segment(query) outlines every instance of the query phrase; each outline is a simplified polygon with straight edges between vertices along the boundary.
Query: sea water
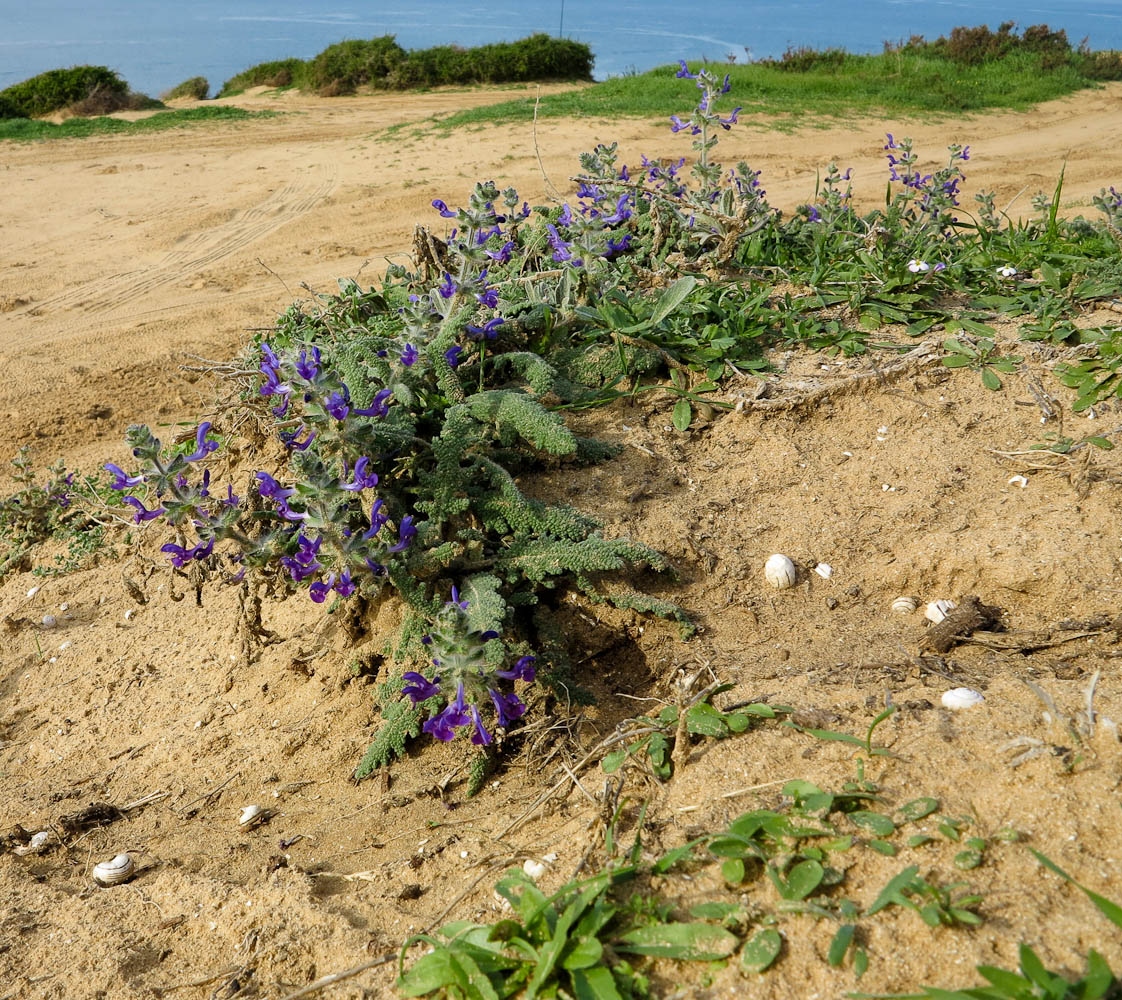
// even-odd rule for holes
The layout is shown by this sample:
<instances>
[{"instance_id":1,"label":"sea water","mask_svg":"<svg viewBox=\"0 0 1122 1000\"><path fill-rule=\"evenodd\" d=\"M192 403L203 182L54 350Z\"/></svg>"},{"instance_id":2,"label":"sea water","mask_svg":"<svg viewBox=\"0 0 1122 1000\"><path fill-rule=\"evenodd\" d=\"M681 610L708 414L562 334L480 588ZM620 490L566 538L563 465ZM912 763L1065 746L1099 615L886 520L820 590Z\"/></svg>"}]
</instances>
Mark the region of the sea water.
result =
<instances>
[{"instance_id":1,"label":"sea water","mask_svg":"<svg viewBox=\"0 0 1122 1000\"><path fill-rule=\"evenodd\" d=\"M105 65L118 71L135 90L155 95L192 76L206 76L214 90L235 74L259 62L292 57L307 58L339 40L393 34L405 49L444 44L472 45L520 38L535 32L558 34L589 44L596 57L594 73L598 79L643 70L681 58L721 61L778 56L789 46L843 47L853 52L879 52L885 40L897 41L918 33L932 39L956 26L1013 21L1021 27L1042 23L1065 30L1074 45L1086 36L1093 48L1122 48L1122 0L1043 0L1027 5L1000 1L982 4L957 0L870 0L858 3L816 0L674 2L669 0L498 0L489 3L449 0L193 0L0 0L0 89L45 70L81 64Z\"/></svg>"}]
</instances>

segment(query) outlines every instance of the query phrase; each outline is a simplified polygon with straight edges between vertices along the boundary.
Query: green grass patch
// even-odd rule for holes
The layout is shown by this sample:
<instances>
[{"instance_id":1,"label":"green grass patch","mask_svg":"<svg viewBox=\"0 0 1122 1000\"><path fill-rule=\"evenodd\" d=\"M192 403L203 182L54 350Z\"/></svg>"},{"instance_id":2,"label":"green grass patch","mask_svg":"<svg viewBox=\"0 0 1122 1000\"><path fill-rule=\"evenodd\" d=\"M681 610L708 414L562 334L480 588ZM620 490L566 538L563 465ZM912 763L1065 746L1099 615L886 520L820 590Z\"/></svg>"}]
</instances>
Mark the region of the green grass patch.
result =
<instances>
[{"instance_id":1,"label":"green grass patch","mask_svg":"<svg viewBox=\"0 0 1122 1000\"><path fill-rule=\"evenodd\" d=\"M27 119L14 119L0 120L0 140L26 141L67 138L82 138L95 135L130 134L162 131L186 125L215 121L234 121L275 116L277 112L268 111L252 112L237 107L205 107L161 112L134 122L106 117L69 119L59 124Z\"/></svg>"},{"instance_id":2,"label":"green grass patch","mask_svg":"<svg viewBox=\"0 0 1122 1000\"><path fill-rule=\"evenodd\" d=\"M195 76L182 82L161 95L164 101L182 98L191 98L197 100L206 100L209 90L209 83L205 77Z\"/></svg>"},{"instance_id":3,"label":"green grass patch","mask_svg":"<svg viewBox=\"0 0 1122 1000\"><path fill-rule=\"evenodd\" d=\"M783 68L780 62L721 67L720 73L728 73L743 114L764 114L804 124L817 118L835 118L876 111L905 116L996 109L1023 109L1097 84L1070 62L1046 68L1047 58L1039 53L1020 51L977 65L964 65L936 55L901 50L874 55L838 54L820 61L809 60L805 70ZM541 97L538 117L609 118L628 117L655 118L684 113L693 95L683 95L681 83L675 76L678 67L666 66L638 75L610 79L593 86ZM487 106L457 112L434 123L443 130L478 124L514 123L533 119L536 97L528 96Z\"/></svg>"}]
</instances>

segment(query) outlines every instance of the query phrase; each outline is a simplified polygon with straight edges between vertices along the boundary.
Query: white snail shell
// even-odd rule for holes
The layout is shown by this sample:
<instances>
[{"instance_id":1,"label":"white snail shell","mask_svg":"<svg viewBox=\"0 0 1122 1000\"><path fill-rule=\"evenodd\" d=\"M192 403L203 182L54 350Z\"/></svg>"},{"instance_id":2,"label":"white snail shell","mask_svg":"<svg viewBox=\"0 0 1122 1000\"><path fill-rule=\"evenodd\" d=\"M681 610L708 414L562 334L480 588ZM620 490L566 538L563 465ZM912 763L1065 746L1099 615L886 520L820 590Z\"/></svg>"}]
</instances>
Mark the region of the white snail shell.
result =
<instances>
[{"instance_id":1,"label":"white snail shell","mask_svg":"<svg viewBox=\"0 0 1122 1000\"><path fill-rule=\"evenodd\" d=\"M238 822L240 827L244 829L252 828L261 822L266 818L266 813L259 805L248 805L242 808Z\"/></svg>"},{"instance_id":2,"label":"white snail shell","mask_svg":"<svg viewBox=\"0 0 1122 1000\"><path fill-rule=\"evenodd\" d=\"M765 564L764 571L767 581L774 587L778 589L784 589L792 587L795 583L797 578L797 572L794 562L784 554L772 554Z\"/></svg>"},{"instance_id":3,"label":"white snail shell","mask_svg":"<svg viewBox=\"0 0 1122 1000\"><path fill-rule=\"evenodd\" d=\"M907 596L899 596L891 603L891 610L896 613L901 614L912 614L917 610L919 603L915 597Z\"/></svg>"},{"instance_id":4,"label":"white snail shell","mask_svg":"<svg viewBox=\"0 0 1122 1000\"><path fill-rule=\"evenodd\" d=\"M41 623L44 628L54 628L57 624L57 620L55 616L50 614L46 614L41 618Z\"/></svg>"},{"instance_id":5,"label":"white snail shell","mask_svg":"<svg viewBox=\"0 0 1122 1000\"><path fill-rule=\"evenodd\" d=\"M937 624L945 619L950 611L957 606L953 601L942 599L928 603L925 612L925 617L933 623Z\"/></svg>"},{"instance_id":6,"label":"white snail shell","mask_svg":"<svg viewBox=\"0 0 1122 1000\"><path fill-rule=\"evenodd\" d=\"M544 875L547 869L547 865L539 860L529 859L523 863L523 870L526 875L535 880Z\"/></svg>"},{"instance_id":7,"label":"white snail shell","mask_svg":"<svg viewBox=\"0 0 1122 1000\"><path fill-rule=\"evenodd\" d=\"M980 693L970 688L961 687L946 691L941 698L943 706L953 710L971 708L983 703L985 699Z\"/></svg>"},{"instance_id":8,"label":"white snail shell","mask_svg":"<svg viewBox=\"0 0 1122 1000\"><path fill-rule=\"evenodd\" d=\"M102 862L94 866L92 874L95 881L102 886L112 886L120 884L131 878L135 871L135 863L128 853L122 853L107 861Z\"/></svg>"},{"instance_id":9,"label":"white snail shell","mask_svg":"<svg viewBox=\"0 0 1122 1000\"><path fill-rule=\"evenodd\" d=\"M833 568L828 564L820 561L814 568L815 573L824 579L831 579L833 572Z\"/></svg>"}]
</instances>

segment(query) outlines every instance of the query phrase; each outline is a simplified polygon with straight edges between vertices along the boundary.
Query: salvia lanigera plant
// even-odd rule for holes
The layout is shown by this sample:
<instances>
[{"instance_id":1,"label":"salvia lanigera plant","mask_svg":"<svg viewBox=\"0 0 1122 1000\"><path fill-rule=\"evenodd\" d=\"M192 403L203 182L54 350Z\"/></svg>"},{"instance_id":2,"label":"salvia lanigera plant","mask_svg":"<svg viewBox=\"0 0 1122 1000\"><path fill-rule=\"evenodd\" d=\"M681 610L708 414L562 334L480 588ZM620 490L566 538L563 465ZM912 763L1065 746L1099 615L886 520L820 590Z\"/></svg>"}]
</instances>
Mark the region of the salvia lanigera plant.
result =
<instances>
[{"instance_id":1,"label":"salvia lanigera plant","mask_svg":"<svg viewBox=\"0 0 1122 1000\"><path fill-rule=\"evenodd\" d=\"M289 309L233 377L241 382L236 426L250 414L279 450L273 466L255 470L248 490L213 482L208 465L218 445L207 422L185 449L166 448L143 426L129 430L138 471L108 466L136 521L160 520L176 532L162 549L175 568L206 565L233 582L253 574L334 608L342 602L359 622L371 604L394 592L410 609L393 657L403 670L380 685L383 727L357 771L361 777L424 732L443 741L463 727L473 743L489 750L525 716L524 686L536 678L579 699L555 611L559 594L572 587L597 600L689 621L675 605L625 584L639 568L669 569L664 557L639 541L604 537L595 519L571 507L539 501L523 491L518 475L541 467L604 461L614 449L573 433L560 414L656 387L677 397L673 424L684 431L722 378L762 367L761 347L792 342L851 353L867 350L868 331L885 322L904 323L915 336L942 322L985 337L994 332L975 318L955 319L943 304L949 290L980 289L988 309L1036 316L1031 339L1088 339L1068 322L1079 303L1110 296L1117 287L1117 199L1112 188L1095 202L1109 217L1104 227L1078 219L1059 227L1054 207L1030 225L1004 225L990 195L976 194L977 219L960 205L970 147L951 146L947 165L926 171L909 139L887 135L888 192L884 208L859 216L851 202L848 172L830 164L812 199L787 220L767 203L759 174L743 162L727 170L711 155L721 134L735 126L740 108L724 109L730 81L682 62L677 77L693 81L701 95L689 117L672 116L671 131L691 136L694 156L620 164L615 143L584 154L572 199L560 207L529 207L516 190L481 181L461 207L431 203L448 228L441 237L418 227L413 266L392 265L378 289L341 279L338 294ZM1106 330L1097 362L1067 377L1087 381L1086 393L1122 391L1122 374L1101 378L1122 364L1122 333ZM1076 243L1089 261L1083 285L1063 281L1055 264ZM778 278L804 290L774 293ZM642 381L671 369L671 384ZM1038 266L1046 281L1021 281ZM841 304L857 322L836 318Z\"/></svg>"}]
</instances>

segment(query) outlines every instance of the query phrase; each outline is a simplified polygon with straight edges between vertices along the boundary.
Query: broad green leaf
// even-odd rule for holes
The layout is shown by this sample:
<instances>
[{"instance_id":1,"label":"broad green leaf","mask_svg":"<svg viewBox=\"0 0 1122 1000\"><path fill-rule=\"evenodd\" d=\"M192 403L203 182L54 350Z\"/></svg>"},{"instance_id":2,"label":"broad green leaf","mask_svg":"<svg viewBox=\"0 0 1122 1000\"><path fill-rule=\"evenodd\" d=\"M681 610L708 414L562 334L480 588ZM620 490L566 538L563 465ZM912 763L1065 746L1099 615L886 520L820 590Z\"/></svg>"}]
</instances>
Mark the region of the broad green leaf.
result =
<instances>
[{"instance_id":1,"label":"broad green leaf","mask_svg":"<svg viewBox=\"0 0 1122 1000\"><path fill-rule=\"evenodd\" d=\"M609 774L615 773L622 765L628 755L628 750L622 749L607 753L601 761L601 766L604 773Z\"/></svg>"},{"instance_id":2,"label":"broad green leaf","mask_svg":"<svg viewBox=\"0 0 1122 1000\"><path fill-rule=\"evenodd\" d=\"M635 928L622 936L613 946L620 952L693 961L713 961L728 957L735 949L738 943L737 937L723 928L707 923L660 923Z\"/></svg>"},{"instance_id":3,"label":"broad green leaf","mask_svg":"<svg viewBox=\"0 0 1122 1000\"><path fill-rule=\"evenodd\" d=\"M419 958L398 981L397 987L404 997L419 997L449 986L458 986L467 989L467 979L461 967L456 963L451 951L444 947L437 947L434 951Z\"/></svg>"},{"instance_id":4,"label":"broad green leaf","mask_svg":"<svg viewBox=\"0 0 1122 1000\"><path fill-rule=\"evenodd\" d=\"M922 797L907 802L897 810L901 822L916 821L929 815L937 809L939 804L937 799L929 797Z\"/></svg>"},{"instance_id":5,"label":"broad green leaf","mask_svg":"<svg viewBox=\"0 0 1122 1000\"><path fill-rule=\"evenodd\" d=\"M998 967L983 965L979 965L976 970L981 976L993 985L1005 991L1010 997L1014 997L1032 985L1027 979L1009 970Z\"/></svg>"},{"instance_id":6,"label":"broad green leaf","mask_svg":"<svg viewBox=\"0 0 1122 1000\"><path fill-rule=\"evenodd\" d=\"M822 789L814 783L801 779L794 779L784 784L782 788L782 793L787 796L798 799L804 799L811 795L822 793Z\"/></svg>"},{"instance_id":7,"label":"broad green leaf","mask_svg":"<svg viewBox=\"0 0 1122 1000\"><path fill-rule=\"evenodd\" d=\"M895 831L895 825L890 817L881 813L865 810L858 810L847 814L848 819L856 825L868 830L880 837L890 836Z\"/></svg>"},{"instance_id":8,"label":"broad green leaf","mask_svg":"<svg viewBox=\"0 0 1122 1000\"><path fill-rule=\"evenodd\" d=\"M722 877L730 884L738 884L744 881L745 875L745 865L743 860L737 858L727 860L721 864Z\"/></svg>"},{"instance_id":9,"label":"broad green leaf","mask_svg":"<svg viewBox=\"0 0 1122 1000\"><path fill-rule=\"evenodd\" d=\"M867 970L869 961L867 953L864 948L856 948L854 956L854 972L857 979L861 978Z\"/></svg>"},{"instance_id":10,"label":"broad green leaf","mask_svg":"<svg viewBox=\"0 0 1122 1000\"><path fill-rule=\"evenodd\" d=\"M1082 1000L1100 1000L1113 985L1115 978L1110 967L1100 954L1092 948L1087 957L1087 972L1083 978L1084 990Z\"/></svg>"},{"instance_id":11,"label":"broad green leaf","mask_svg":"<svg viewBox=\"0 0 1122 1000\"><path fill-rule=\"evenodd\" d=\"M698 280L690 275L679 279L666 289L659 298L651 315L650 320L651 325L657 325L679 306L696 286Z\"/></svg>"},{"instance_id":12,"label":"broad green leaf","mask_svg":"<svg viewBox=\"0 0 1122 1000\"><path fill-rule=\"evenodd\" d=\"M960 354L951 354L941 360L944 367L951 368L966 367L972 364L974 360L968 356Z\"/></svg>"},{"instance_id":13,"label":"broad green leaf","mask_svg":"<svg viewBox=\"0 0 1122 1000\"><path fill-rule=\"evenodd\" d=\"M868 842L868 846L872 849L883 855L890 857L895 857L897 853L897 847L890 841L875 839Z\"/></svg>"},{"instance_id":14,"label":"broad green leaf","mask_svg":"<svg viewBox=\"0 0 1122 1000\"><path fill-rule=\"evenodd\" d=\"M794 865L787 874L785 898L800 900L804 899L814 892L822 882L824 875L824 868L818 861L806 860Z\"/></svg>"},{"instance_id":15,"label":"broad green leaf","mask_svg":"<svg viewBox=\"0 0 1122 1000\"><path fill-rule=\"evenodd\" d=\"M1019 948L1019 962L1022 973L1033 983L1047 990L1052 984L1054 977L1047 970L1037 955L1029 945L1022 943Z\"/></svg>"},{"instance_id":16,"label":"broad green leaf","mask_svg":"<svg viewBox=\"0 0 1122 1000\"><path fill-rule=\"evenodd\" d=\"M835 934L829 947L827 959L830 966L835 967L840 966L853 939L856 929L856 925L847 923L842 925Z\"/></svg>"},{"instance_id":17,"label":"broad green leaf","mask_svg":"<svg viewBox=\"0 0 1122 1000\"><path fill-rule=\"evenodd\" d=\"M744 946L741 953L741 966L747 971L760 973L767 969L778 957L782 949L782 939L778 931L770 928L759 931Z\"/></svg>"},{"instance_id":18,"label":"broad green leaf","mask_svg":"<svg viewBox=\"0 0 1122 1000\"><path fill-rule=\"evenodd\" d=\"M981 377L983 385L988 389L994 391L1000 390L1002 386L1002 382L992 367L984 366L981 372Z\"/></svg>"},{"instance_id":19,"label":"broad green leaf","mask_svg":"<svg viewBox=\"0 0 1122 1000\"><path fill-rule=\"evenodd\" d=\"M687 431L692 420L692 409L689 400L681 398L674 405L672 413L672 423L676 429L682 432Z\"/></svg>"},{"instance_id":20,"label":"broad green leaf","mask_svg":"<svg viewBox=\"0 0 1122 1000\"><path fill-rule=\"evenodd\" d=\"M747 731L752 724L749 716L738 712L732 713L722 713L722 718L731 733L741 733Z\"/></svg>"},{"instance_id":21,"label":"broad green leaf","mask_svg":"<svg viewBox=\"0 0 1122 1000\"><path fill-rule=\"evenodd\" d=\"M766 718L776 718L776 710L770 706L762 703L755 703L741 708L737 711L750 715Z\"/></svg>"},{"instance_id":22,"label":"broad green leaf","mask_svg":"<svg viewBox=\"0 0 1122 1000\"><path fill-rule=\"evenodd\" d=\"M574 994L577 1000L623 1000L610 970L605 967L592 968L572 971L570 975Z\"/></svg>"},{"instance_id":23,"label":"broad green leaf","mask_svg":"<svg viewBox=\"0 0 1122 1000\"><path fill-rule=\"evenodd\" d=\"M702 701L690 707L687 711L686 717L688 730L691 734L718 737L722 737L728 735L728 728L720 712L709 703Z\"/></svg>"},{"instance_id":24,"label":"broad green leaf","mask_svg":"<svg viewBox=\"0 0 1122 1000\"><path fill-rule=\"evenodd\" d=\"M603 944L595 937L582 937L577 940L562 960L562 967L569 970L584 969L592 967L599 962L603 954Z\"/></svg>"}]
</instances>

